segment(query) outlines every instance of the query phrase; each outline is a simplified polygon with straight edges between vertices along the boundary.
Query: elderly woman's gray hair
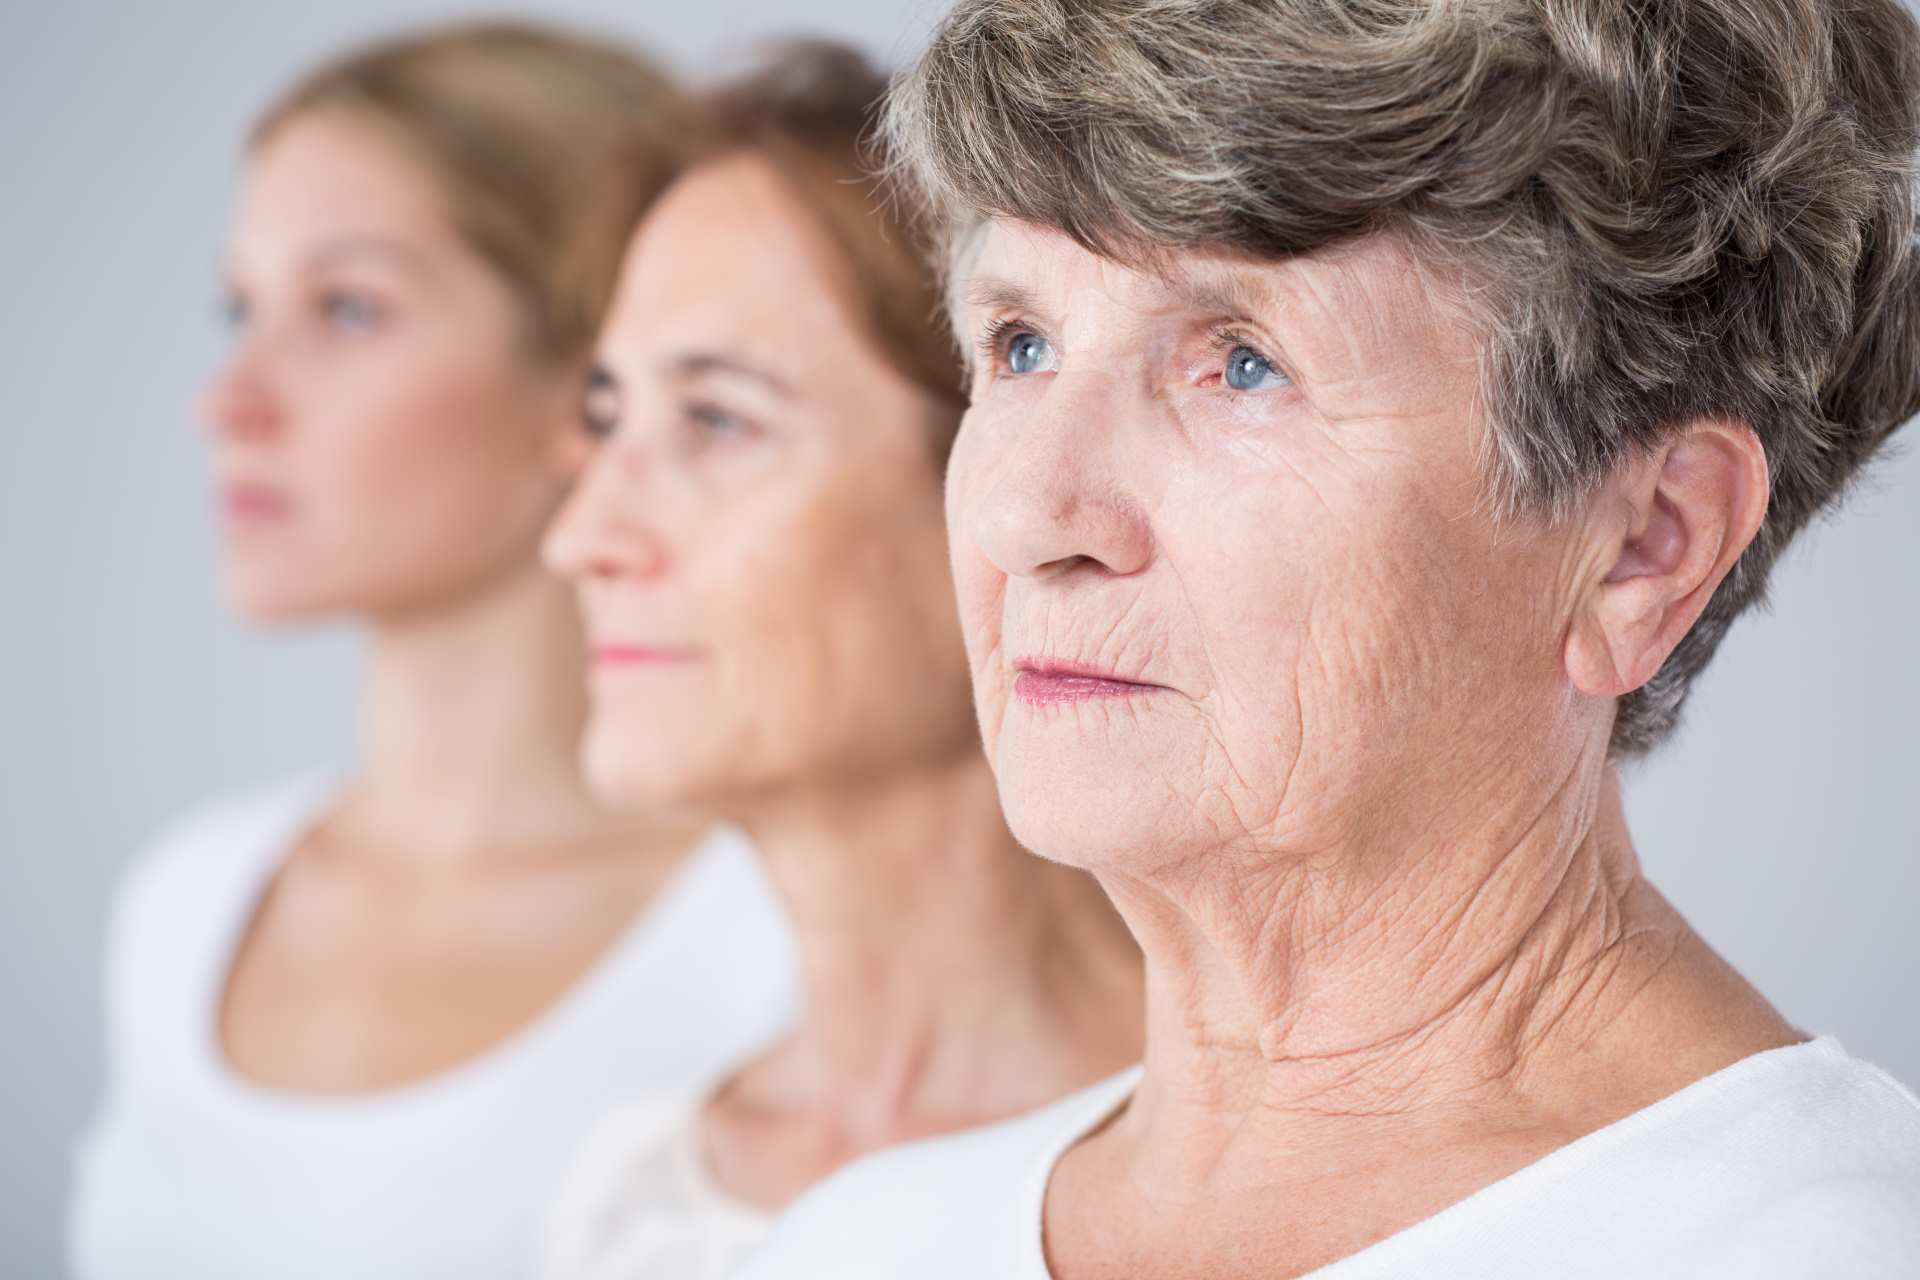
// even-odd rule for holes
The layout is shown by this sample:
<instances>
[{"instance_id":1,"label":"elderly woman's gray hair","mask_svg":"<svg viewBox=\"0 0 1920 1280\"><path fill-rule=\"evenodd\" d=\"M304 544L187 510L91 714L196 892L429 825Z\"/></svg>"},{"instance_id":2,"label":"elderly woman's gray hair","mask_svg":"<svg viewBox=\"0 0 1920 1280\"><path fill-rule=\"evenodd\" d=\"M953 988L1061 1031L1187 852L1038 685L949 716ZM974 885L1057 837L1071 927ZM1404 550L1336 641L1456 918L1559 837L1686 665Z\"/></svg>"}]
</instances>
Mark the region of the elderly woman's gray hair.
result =
<instances>
[{"instance_id":1,"label":"elderly woman's gray hair","mask_svg":"<svg viewBox=\"0 0 1920 1280\"><path fill-rule=\"evenodd\" d=\"M1895 428L1920 409L1920 290L1916 290L1915 151L1920 142L1920 33L1893 0L1349 0L963 0L891 102L887 128L900 172L939 209L950 246L990 215L1054 226L1099 253L1132 260L1164 246L1227 245L1264 258L1303 253L1376 231L1398 234L1483 328L1488 497L1513 519L1559 519L1625 458L1702 415L1750 423L1767 454L1773 491L1765 523L1698 623L1651 681L1620 701L1611 744L1616 754L1642 753L1672 730L1689 686L1737 615L1761 598L1770 568L1793 533L1835 499Z\"/></svg>"}]
</instances>

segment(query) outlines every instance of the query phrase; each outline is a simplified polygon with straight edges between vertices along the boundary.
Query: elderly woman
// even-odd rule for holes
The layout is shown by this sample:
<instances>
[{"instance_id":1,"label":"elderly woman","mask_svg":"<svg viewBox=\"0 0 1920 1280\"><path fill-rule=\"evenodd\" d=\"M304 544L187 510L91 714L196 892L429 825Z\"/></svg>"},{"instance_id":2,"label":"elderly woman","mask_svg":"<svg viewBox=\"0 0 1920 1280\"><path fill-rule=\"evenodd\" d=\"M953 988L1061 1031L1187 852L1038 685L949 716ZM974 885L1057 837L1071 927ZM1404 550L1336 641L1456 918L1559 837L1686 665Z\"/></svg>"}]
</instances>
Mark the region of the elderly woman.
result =
<instances>
[{"instance_id":1,"label":"elderly woman","mask_svg":"<svg viewBox=\"0 0 1920 1280\"><path fill-rule=\"evenodd\" d=\"M1782 548L1920 404L1914 203L1920 35L1893 1L1347 0L964 0L892 103L902 163L950 216L956 319L973 354L972 403L948 472L953 554L979 713L1012 829L1028 847L1099 877L1146 951L1149 997L1145 1067L1010 1124L888 1155L847 1172L795 1208L753 1277L1174 1277L1911 1276L1920 1270L1920 1105L1884 1073L1794 1029L1706 945L1642 876L1620 806L1616 763L1659 744L1730 622L1757 599Z\"/></svg>"}]
</instances>

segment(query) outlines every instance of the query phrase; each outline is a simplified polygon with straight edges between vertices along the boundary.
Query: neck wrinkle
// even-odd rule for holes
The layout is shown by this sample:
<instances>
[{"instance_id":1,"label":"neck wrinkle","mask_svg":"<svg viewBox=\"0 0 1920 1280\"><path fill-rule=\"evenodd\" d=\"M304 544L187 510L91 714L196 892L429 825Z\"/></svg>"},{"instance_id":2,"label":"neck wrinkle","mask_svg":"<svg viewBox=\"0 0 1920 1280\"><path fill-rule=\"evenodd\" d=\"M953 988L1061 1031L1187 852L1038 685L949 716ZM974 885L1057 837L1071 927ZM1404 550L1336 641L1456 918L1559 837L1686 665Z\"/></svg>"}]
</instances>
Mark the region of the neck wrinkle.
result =
<instances>
[{"instance_id":1,"label":"neck wrinkle","mask_svg":"<svg viewBox=\"0 0 1920 1280\"><path fill-rule=\"evenodd\" d=\"M1533 1061L1595 1034L1633 998L1634 983L1616 980L1646 922L1634 905L1644 884L1627 834L1615 773L1597 749L1545 788L1545 801L1385 857L1363 851L1258 875L1195 876L1178 885L1108 880L1107 889L1143 944L1148 970L1149 1066L1136 1107L1145 1116L1187 1116L1219 1131L1259 1113L1295 1120L1405 1114L1462 1107L1525 1089Z\"/></svg>"},{"instance_id":2,"label":"neck wrinkle","mask_svg":"<svg viewBox=\"0 0 1920 1280\"><path fill-rule=\"evenodd\" d=\"M849 1131L871 1138L930 1117L1000 1116L1049 1099L1138 1059L1141 1019L1140 954L1093 879L1026 853L1005 828L989 766L971 747L963 756L836 789L770 799L745 819L794 927L806 991L806 1011L794 1039L776 1053L785 1061L775 1104L840 1112ZM1031 1066L1019 1074L1005 1070L1009 1059Z\"/></svg>"}]
</instances>

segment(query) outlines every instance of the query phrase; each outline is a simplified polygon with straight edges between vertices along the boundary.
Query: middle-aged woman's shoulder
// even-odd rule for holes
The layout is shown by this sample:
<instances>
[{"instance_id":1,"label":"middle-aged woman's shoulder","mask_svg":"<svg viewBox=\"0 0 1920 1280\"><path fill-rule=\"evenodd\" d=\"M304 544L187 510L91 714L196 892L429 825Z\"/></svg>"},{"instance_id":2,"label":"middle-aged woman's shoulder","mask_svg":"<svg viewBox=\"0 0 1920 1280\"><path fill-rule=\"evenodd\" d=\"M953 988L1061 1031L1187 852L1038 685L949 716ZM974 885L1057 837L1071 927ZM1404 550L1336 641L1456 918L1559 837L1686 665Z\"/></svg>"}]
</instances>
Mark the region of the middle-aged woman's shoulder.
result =
<instances>
[{"instance_id":1,"label":"middle-aged woman's shoulder","mask_svg":"<svg viewBox=\"0 0 1920 1280\"><path fill-rule=\"evenodd\" d=\"M1819 1277L1872 1280L1911 1276L1920 1252L1920 1100L1886 1073L1824 1038L1751 1056L1562 1149L1394 1236L1311 1274L1322 1280L1380 1280L1414 1274L1474 1276L1477 1280L1533 1280L1540 1275L1728 1280ZM1050 1107L988 1129L893 1149L851 1166L793 1206L742 1280L793 1280L831 1274L838 1280L880 1280L910 1274L925 1280L960 1280L983 1276L1048 1280L1040 1217L1047 1175L1064 1150L1108 1122L1125 1102L1139 1075L1132 1071ZM1016 1221L983 1223L975 1202L1014 1212Z\"/></svg>"},{"instance_id":2,"label":"middle-aged woman's shoulder","mask_svg":"<svg viewBox=\"0 0 1920 1280\"><path fill-rule=\"evenodd\" d=\"M1041 1108L1000 1123L896 1146L851 1164L800 1198L781 1218L768 1242L742 1273L741 1280L834 1276L838 1280L892 1280L897 1277L993 1276L1016 1280L1046 1280L1003 1247L1010 1241L1038 1240L1047 1176L1066 1148L1110 1119L1127 1100L1141 1077L1137 1066Z\"/></svg>"}]
</instances>

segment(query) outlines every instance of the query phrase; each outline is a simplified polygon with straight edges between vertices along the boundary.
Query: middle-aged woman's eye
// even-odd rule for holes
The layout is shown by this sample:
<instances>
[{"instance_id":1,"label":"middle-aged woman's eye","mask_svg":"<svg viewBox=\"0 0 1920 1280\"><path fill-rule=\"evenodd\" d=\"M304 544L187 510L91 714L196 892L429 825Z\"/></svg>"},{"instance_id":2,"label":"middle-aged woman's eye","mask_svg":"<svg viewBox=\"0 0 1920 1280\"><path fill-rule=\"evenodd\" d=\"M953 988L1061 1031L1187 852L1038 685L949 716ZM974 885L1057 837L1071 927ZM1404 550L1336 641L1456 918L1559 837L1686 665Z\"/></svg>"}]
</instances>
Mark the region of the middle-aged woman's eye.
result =
<instances>
[{"instance_id":1,"label":"middle-aged woman's eye","mask_svg":"<svg viewBox=\"0 0 1920 1280\"><path fill-rule=\"evenodd\" d=\"M604 439L612 435L618 426L621 409L620 386L610 371L598 364L589 370L581 410L581 421L586 432L596 439Z\"/></svg>"},{"instance_id":2,"label":"middle-aged woman's eye","mask_svg":"<svg viewBox=\"0 0 1920 1280\"><path fill-rule=\"evenodd\" d=\"M1015 374L1025 374L1051 371L1055 364L1054 351L1047 340L1029 331L1023 331L1013 335L1006 343L1005 352L1006 369Z\"/></svg>"},{"instance_id":3,"label":"middle-aged woman's eye","mask_svg":"<svg viewBox=\"0 0 1920 1280\"><path fill-rule=\"evenodd\" d=\"M1291 380L1260 353L1245 345L1235 345L1227 354L1223 379L1227 386L1238 391L1256 391L1286 384Z\"/></svg>"},{"instance_id":4,"label":"middle-aged woman's eye","mask_svg":"<svg viewBox=\"0 0 1920 1280\"><path fill-rule=\"evenodd\" d=\"M322 296L321 309L329 324L337 328L352 332L368 332L376 326L380 318L380 309L372 300L361 294L343 291L330 291Z\"/></svg>"},{"instance_id":5,"label":"middle-aged woman's eye","mask_svg":"<svg viewBox=\"0 0 1920 1280\"><path fill-rule=\"evenodd\" d=\"M687 413L697 433L704 438L722 438L747 434L746 429L749 425L745 419L709 402L695 402L688 405Z\"/></svg>"}]
</instances>

